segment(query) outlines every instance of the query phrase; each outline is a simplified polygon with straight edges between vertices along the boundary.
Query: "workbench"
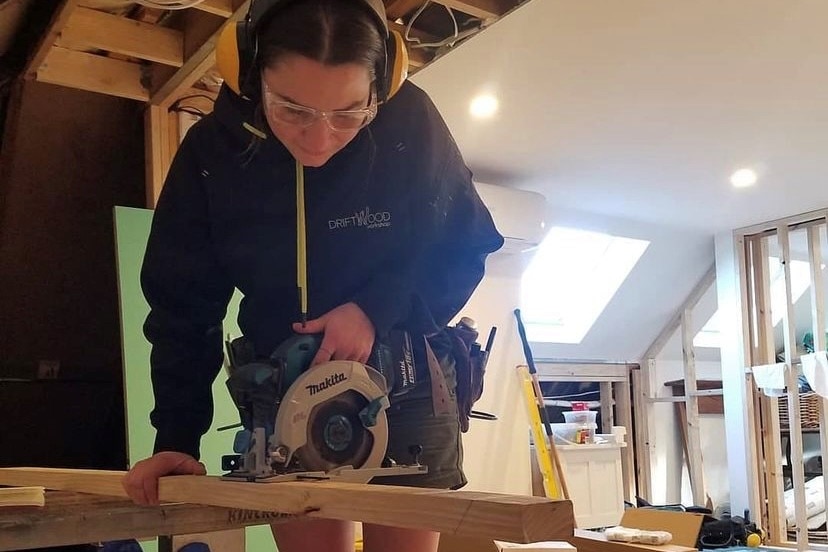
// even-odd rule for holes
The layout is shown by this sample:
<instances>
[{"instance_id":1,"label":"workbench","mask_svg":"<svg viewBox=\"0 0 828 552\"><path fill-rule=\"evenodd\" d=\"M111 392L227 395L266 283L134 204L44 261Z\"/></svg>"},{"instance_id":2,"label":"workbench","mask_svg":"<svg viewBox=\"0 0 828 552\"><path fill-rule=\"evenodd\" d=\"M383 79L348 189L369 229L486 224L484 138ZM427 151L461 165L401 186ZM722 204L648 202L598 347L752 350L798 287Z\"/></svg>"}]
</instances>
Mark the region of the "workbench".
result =
<instances>
[{"instance_id":1,"label":"workbench","mask_svg":"<svg viewBox=\"0 0 828 552\"><path fill-rule=\"evenodd\" d=\"M95 543L136 538L141 539L174 534L185 534L217 531L271 523L280 519L289 519L293 516L266 512L181 503L164 504L156 507L138 506L128 499L64 491L47 491L45 507L0 507L0 551L16 550L64 545Z\"/></svg>"}]
</instances>

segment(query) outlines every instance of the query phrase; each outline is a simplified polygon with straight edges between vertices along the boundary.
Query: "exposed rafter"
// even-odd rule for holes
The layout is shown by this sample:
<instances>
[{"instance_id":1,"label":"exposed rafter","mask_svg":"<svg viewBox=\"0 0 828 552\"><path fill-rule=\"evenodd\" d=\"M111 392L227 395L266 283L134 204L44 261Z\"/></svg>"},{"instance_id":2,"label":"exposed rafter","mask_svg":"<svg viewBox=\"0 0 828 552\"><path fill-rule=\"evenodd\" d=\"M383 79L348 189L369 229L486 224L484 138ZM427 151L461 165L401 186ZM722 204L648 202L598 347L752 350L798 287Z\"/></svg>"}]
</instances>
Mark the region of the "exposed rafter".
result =
<instances>
[{"instance_id":1,"label":"exposed rafter","mask_svg":"<svg viewBox=\"0 0 828 552\"><path fill-rule=\"evenodd\" d=\"M242 19L247 13L250 0L247 0L241 4L221 26L192 54L178 71L152 94L150 101L153 105L161 105L168 106L184 91L191 87L210 69L215 65L215 44L224 26Z\"/></svg>"},{"instance_id":2,"label":"exposed rafter","mask_svg":"<svg viewBox=\"0 0 828 552\"><path fill-rule=\"evenodd\" d=\"M77 6L76 0L64 0L60 7L56 10L48 29L37 46L27 65L24 73L27 78L35 78L40 66L46 58L55 43L61 32L68 22L71 14Z\"/></svg>"},{"instance_id":3,"label":"exposed rafter","mask_svg":"<svg viewBox=\"0 0 828 552\"><path fill-rule=\"evenodd\" d=\"M135 63L62 48L54 45L48 52L44 61L37 70L37 80L49 83L143 101L149 100L149 93L142 84L142 73L141 66Z\"/></svg>"},{"instance_id":4,"label":"exposed rafter","mask_svg":"<svg viewBox=\"0 0 828 552\"><path fill-rule=\"evenodd\" d=\"M183 66L183 33L174 29L166 28L78 6L70 15L67 23L55 42L57 46L76 50L97 49L172 66L179 67Z\"/></svg>"},{"instance_id":5,"label":"exposed rafter","mask_svg":"<svg viewBox=\"0 0 828 552\"><path fill-rule=\"evenodd\" d=\"M451 8L470 15L484 19L496 19L504 15L517 4L510 0L435 0L439 3Z\"/></svg>"}]
</instances>

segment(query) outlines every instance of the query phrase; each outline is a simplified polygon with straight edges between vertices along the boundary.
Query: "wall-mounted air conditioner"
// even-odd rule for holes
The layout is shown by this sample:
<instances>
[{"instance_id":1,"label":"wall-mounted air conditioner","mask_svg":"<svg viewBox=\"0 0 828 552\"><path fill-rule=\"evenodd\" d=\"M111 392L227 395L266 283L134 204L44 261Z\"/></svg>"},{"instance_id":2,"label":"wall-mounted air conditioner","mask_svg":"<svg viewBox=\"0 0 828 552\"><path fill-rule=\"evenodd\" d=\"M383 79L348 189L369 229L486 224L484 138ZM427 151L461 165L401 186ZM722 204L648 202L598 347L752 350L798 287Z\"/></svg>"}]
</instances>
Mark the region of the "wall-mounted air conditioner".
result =
<instances>
[{"instance_id":1,"label":"wall-mounted air conditioner","mask_svg":"<svg viewBox=\"0 0 828 552\"><path fill-rule=\"evenodd\" d=\"M540 193L476 182L474 184L480 197L491 213L495 224L499 232L504 236L505 242L503 248L497 253L510 254L518 254L532 249L538 246L545 235L546 198Z\"/></svg>"}]
</instances>

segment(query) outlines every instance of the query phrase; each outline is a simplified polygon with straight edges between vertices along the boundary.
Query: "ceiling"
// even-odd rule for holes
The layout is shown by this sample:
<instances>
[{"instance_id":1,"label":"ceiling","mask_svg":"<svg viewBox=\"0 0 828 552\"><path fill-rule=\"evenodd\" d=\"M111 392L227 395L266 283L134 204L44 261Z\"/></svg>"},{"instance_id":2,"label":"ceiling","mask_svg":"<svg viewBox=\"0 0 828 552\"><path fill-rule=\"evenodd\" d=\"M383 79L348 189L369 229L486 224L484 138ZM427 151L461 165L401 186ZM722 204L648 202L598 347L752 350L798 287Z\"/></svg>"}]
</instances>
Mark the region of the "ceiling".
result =
<instances>
[{"instance_id":1,"label":"ceiling","mask_svg":"<svg viewBox=\"0 0 828 552\"><path fill-rule=\"evenodd\" d=\"M413 81L428 91L444 116L478 181L539 191L548 198L550 222L649 240L651 245L580 346L541 344L538 357L637 361L712 264L714 233L828 206L828 186L823 185L828 141L828 3L823 0L533 0L438 0L414 23L414 34L425 40L446 38L446 5L461 15L461 25L484 22L472 37L453 48L417 52L412 59ZM87 26L80 33L69 9L58 9L54 25L34 57L42 60L60 53L67 63L33 64L39 80L58 79L53 82L165 104L190 88L211 65L212 43L221 25L244 14L242 0L209 0L180 18L146 19L150 12L115 14L169 27L183 45L183 58L170 66L146 61L160 45ZM473 121L468 114L469 99L483 90L498 94L500 112L489 121ZM736 190L727 182L731 172L748 165L761 174L756 187ZM390 12L399 12L398 27L410 21L423 0L384 0ZM129 4L123 0L79 0L79 5L99 9ZM85 72L93 61L126 78L103 81L100 71ZM699 327L715 309L715 301L707 301L695 322ZM25 0L0 0L10 16Z\"/></svg>"},{"instance_id":2,"label":"ceiling","mask_svg":"<svg viewBox=\"0 0 828 552\"><path fill-rule=\"evenodd\" d=\"M8 46L28 27L21 24L24 12L45 11L43 6L48 6L52 21L41 35L36 48L22 56L28 62L24 72L29 79L148 102L153 106L169 107L184 96L192 96L194 87L215 93L222 82L215 70L215 46L223 29L248 15L250 0L43 0L36 5L29 0L0 0L0 62ZM507 15L526 0L385 0L389 28L408 40L408 69L412 74L453 50L478 33Z\"/></svg>"},{"instance_id":3,"label":"ceiling","mask_svg":"<svg viewBox=\"0 0 828 552\"><path fill-rule=\"evenodd\" d=\"M577 210L686 229L702 236L828 206L828 155L828 31L828 3L823 0L630 0L537 0L528 2L451 53L420 71L413 80L428 91L441 111L478 180L543 192L554 210ZM473 121L468 114L468 100L481 91L494 91L500 99L500 111L492 121ZM728 183L730 173L743 166L755 167L760 176L756 187L736 190Z\"/></svg>"}]
</instances>

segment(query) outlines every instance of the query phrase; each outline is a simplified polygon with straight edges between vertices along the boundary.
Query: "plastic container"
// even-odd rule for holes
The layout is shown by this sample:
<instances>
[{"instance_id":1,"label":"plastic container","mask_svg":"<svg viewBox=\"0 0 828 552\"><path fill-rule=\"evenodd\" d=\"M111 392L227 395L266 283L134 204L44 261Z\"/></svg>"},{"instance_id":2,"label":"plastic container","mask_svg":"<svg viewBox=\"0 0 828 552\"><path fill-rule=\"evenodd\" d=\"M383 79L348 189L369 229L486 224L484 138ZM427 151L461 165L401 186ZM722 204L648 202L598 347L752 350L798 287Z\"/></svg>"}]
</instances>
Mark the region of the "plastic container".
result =
<instances>
[{"instance_id":1,"label":"plastic container","mask_svg":"<svg viewBox=\"0 0 828 552\"><path fill-rule=\"evenodd\" d=\"M597 423L556 423L551 425L552 433L564 444L589 444L593 443L597 427Z\"/></svg>"},{"instance_id":2,"label":"plastic container","mask_svg":"<svg viewBox=\"0 0 828 552\"><path fill-rule=\"evenodd\" d=\"M563 415L566 423L587 424L596 424L597 413L596 411L582 410L584 411L576 410L575 411L563 412Z\"/></svg>"}]
</instances>

